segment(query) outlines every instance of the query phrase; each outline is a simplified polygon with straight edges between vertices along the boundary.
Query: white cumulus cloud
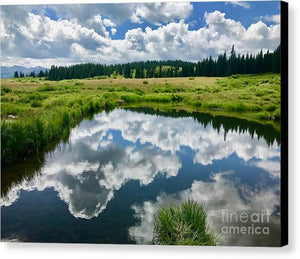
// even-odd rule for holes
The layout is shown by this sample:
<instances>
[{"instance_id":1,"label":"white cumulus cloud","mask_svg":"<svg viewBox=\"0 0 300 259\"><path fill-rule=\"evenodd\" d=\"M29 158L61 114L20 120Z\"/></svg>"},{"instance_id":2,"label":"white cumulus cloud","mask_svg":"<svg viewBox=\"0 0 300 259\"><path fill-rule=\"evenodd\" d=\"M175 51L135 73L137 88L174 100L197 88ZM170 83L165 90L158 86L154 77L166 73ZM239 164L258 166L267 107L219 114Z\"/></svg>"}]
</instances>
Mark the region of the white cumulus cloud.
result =
<instances>
[{"instance_id":1,"label":"white cumulus cloud","mask_svg":"<svg viewBox=\"0 0 300 259\"><path fill-rule=\"evenodd\" d=\"M117 29L115 28L111 28L111 35L115 35L117 31Z\"/></svg>"},{"instance_id":2,"label":"white cumulus cloud","mask_svg":"<svg viewBox=\"0 0 300 259\"><path fill-rule=\"evenodd\" d=\"M269 15L261 16L260 19L270 22L273 22L279 24L280 22L280 18L281 20L280 14L275 14L277 15L271 15L271 16Z\"/></svg>"},{"instance_id":3,"label":"white cumulus cloud","mask_svg":"<svg viewBox=\"0 0 300 259\"><path fill-rule=\"evenodd\" d=\"M175 19L184 19L188 17L193 9L193 6L189 3L186 2L170 3L169 2L165 3L147 3L136 5L134 13L131 16L131 20L136 23L141 23L143 19L148 21L153 24L160 25L162 23L166 23L171 21Z\"/></svg>"},{"instance_id":4,"label":"white cumulus cloud","mask_svg":"<svg viewBox=\"0 0 300 259\"><path fill-rule=\"evenodd\" d=\"M116 27L116 24L109 19L105 18L104 20L103 18L103 23L105 27Z\"/></svg>"},{"instance_id":5,"label":"white cumulus cloud","mask_svg":"<svg viewBox=\"0 0 300 259\"><path fill-rule=\"evenodd\" d=\"M242 7L246 9L250 9L251 6L249 2L241 1L235 1L235 0L227 2L228 5L228 3L234 5L232 6L237 6Z\"/></svg>"},{"instance_id":6,"label":"white cumulus cloud","mask_svg":"<svg viewBox=\"0 0 300 259\"><path fill-rule=\"evenodd\" d=\"M138 24L133 28L124 33L124 38L113 40L110 36L115 35L118 30L118 22L106 14L107 18L96 12L98 5L84 5L66 6L66 13L64 17L54 20L44 15L41 6L35 14L26 8L6 7L1 10L4 18L1 22L2 58L2 65L24 65L28 66L39 65L50 67L52 64L63 65L85 62L97 62L109 64L116 63L123 63L135 61L179 59L193 61L201 60L211 55L215 57L225 51L229 51L234 43L237 52L242 54L249 53L256 54L262 49L264 51L276 49L280 42L280 24L276 23L269 26L263 22L267 17L253 23L247 28L240 22L233 19L227 18L226 14L217 10L213 12L206 12L203 18L206 25L191 30L188 23L183 19L189 16L193 7L186 3L149 3L145 4L135 4L129 5L131 9L126 14L128 19L134 17L139 22L147 21L158 26L153 28L149 27L143 28ZM103 6L103 10L112 10L116 5ZM13 14L14 10L25 19L19 19ZM57 5L52 7L59 13ZM272 17L273 21L279 17Z\"/></svg>"}]
</instances>

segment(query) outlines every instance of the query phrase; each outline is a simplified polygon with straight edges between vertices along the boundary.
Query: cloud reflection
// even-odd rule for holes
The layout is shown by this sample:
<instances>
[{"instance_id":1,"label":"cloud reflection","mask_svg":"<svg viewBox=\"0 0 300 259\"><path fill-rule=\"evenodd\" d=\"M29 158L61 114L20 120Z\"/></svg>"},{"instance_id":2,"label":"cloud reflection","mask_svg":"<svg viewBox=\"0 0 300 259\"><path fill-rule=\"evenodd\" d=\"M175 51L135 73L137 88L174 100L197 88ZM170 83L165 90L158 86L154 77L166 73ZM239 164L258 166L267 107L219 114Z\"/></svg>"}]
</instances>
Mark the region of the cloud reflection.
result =
<instances>
[{"instance_id":1,"label":"cloud reflection","mask_svg":"<svg viewBox=\"0 0 300 259\"><path fill-rule=\"evenodd\" d=\"M106 207L108 201L112 199L115 190L120 189L123 184L130 180L135 180L139 181L140 185L146 185L152 182L156 175L160 173L168 177L176 176L181 164L178 158L173 154L167 154L161 151L150 148L146 148L138 149L134 147L129 147L122 149L116 145L109 145L105 149L95 150L80 141L74 144L70 144L65 147L57 148L52 154L48 156L46 163L39 174L29 181L24 181L20 185L14 186L2 200L2 205L9 206L18 199L21 190L31 191L35 189L41 191L51 187L58 192L59 198L67 203L70 211L75 217L87 219L98 216Z\"/></svg>"},{"instance_id":2,"label":"cloud reflection","mask_svg":"<svg viewBox=\"0 0 300 259\"><path fill-rule=\"evenodd\" d=\"M254 157L264 161L270 160L271 158L280 156L280 149L276 143L270 146L268 146L265 140L254 135L253 137L247 132L240 133L232 130L226 133L226 142L224 138L225 131L221 127L220 131L215 130L211 124L205 126L200 124L191 117L183 118L175 118L138 113L119 109L116 109L107 116L105 113L98 114L91 128L84 130L77 128L72 132L72 138L75 142L76 139L89 138L97 132L104 137L109 129L120 130L124 139L134 143L139 142L143 144L149 143L154 146L159 148L163 151L168 151L174 154L180 150L183 145L195 151L194 162L205 165L212 164L213 160L217 160L225 158L235 152L241 158L248 161Z\"/></svg>"},{"instance_id":3,"label":"cloud reflection","mask_svg":"<svg viewBox=\"0 0 300 259\"><path fill-rule=\"evenodd\" d=\"M40 172L31 179L14 186L1 201L2 205L9 206L19 198L21 190L31 191L36 190L42 191L48 188L53 188L58 194L59 198L68 204L69 210L75 217L89 219L97 216L105 209L107 204L114 197L114 191L119 190L127 181L136 180L143 186L151 183L158 174L162 174L166 177L175 177L182 166L179 157L182 147L187 147L193 150L193 162L205 165L212 164L214 160L224 159L235 152L247 164L261 168L274 177L279 179L279 161L273 159L280 157L280 148L275 144L268 146L265 140L256 136L252 137L248 132L239 133L234 131L227 132L226 141L224 141L224 129L216 130L210 124L203 126L192 118L173 118L140 113L117 109L108 114L103 112L95 116L92 121L86 120L72 130L68 144L59 144L54 151L46 155L46 161ZM203 188L212 188L209 192L220 194L221 189L214 190L215 186L203 185ZM228 186L227 191L234 192L233 186ZM238 205L239 197L230 193L233 199L237 199ZM229 197L227 192L221 195Z\"/></svg>"}]
</instances>

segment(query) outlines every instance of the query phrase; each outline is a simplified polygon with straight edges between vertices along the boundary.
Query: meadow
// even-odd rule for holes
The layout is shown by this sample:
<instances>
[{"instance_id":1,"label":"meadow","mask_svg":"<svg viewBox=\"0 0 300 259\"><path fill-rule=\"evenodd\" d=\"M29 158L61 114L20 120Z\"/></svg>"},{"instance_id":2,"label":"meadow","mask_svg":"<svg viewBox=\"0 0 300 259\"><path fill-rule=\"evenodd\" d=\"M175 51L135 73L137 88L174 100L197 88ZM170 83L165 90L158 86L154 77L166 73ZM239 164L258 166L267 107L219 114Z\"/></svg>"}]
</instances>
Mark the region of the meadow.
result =
<instances>
[{"instance_id":1,"label":"meadow","mask_svg":"<svg viewBox=\"0 0 300 259\"><path fill-rule=\"evenodd\" d=\"M78 124L84 118L90 118L95 113L102 110L110 110L116 107L149 107L165 111L176 109L191 112L201 111L216 115L232 116L270 125L280 131L280 74L264 74L262 75L235 75L228 77L206 77L172 78L129 79L117 77L101 77L55 81L50 81L43 78L11 78L1 80L1 159L4 164L9 163L19 158L23 158L31 154L38 154L42 151L50 148L61 139L67 140L71 128Z\"/></svg>"}]
</instances>

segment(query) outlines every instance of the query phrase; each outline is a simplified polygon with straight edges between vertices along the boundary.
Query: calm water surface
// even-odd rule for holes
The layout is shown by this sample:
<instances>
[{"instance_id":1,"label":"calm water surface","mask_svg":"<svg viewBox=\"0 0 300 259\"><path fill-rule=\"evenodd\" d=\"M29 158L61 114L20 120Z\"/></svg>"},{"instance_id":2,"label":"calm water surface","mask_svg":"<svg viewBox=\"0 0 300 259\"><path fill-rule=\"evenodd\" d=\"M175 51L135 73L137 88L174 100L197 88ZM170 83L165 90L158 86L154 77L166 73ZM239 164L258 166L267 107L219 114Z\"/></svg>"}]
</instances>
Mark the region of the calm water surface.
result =
<instances>
[{"instance_id":1,"label":"calm water surface","mask_svg":"<svg viewBox=\"0 0 300 259\"><path fill-rule=\"evenodd\" d=\"M103 112L98 114L91 120L85 120L72 130L68 143L61 142L53 151L46 154L36 163L25 162L2 170L2 178L5 184L1 199L2 225L2 239L32 242L76 242L99 243L127 243L152 244L153 218L159 208L191 199L205 204L211 229L217 233L219 245L280 245L280 140L277 132L270 128L252 124L241 120L217 117L201 114L190 114L173 112L162 114L152 112L148 110L132 110L116 109L109 113ZM242 222L236 219L242 212L250 216L259 216L269 212L269 220ZM226 233L230 226L237 227L240 231L243 226L247 228L247 233ZM270 233L251 233L258 228ZM14 175L18 176L17 180L13 179Z\"/></svg>"}]
</instances>

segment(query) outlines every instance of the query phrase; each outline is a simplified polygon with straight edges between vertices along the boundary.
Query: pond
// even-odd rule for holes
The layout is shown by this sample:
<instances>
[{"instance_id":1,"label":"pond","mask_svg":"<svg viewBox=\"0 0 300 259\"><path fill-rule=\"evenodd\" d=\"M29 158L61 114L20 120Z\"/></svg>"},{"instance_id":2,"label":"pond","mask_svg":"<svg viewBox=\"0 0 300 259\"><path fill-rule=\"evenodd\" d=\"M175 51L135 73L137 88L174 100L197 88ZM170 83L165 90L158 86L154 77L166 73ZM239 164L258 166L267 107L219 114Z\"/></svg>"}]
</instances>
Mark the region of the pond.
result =
<instances>
[{"instance_id":1,"label":"pond","mask_svg":"<svg viewBox=\"0 0 300 259\"><path fill-rule=\"evenodd\" d=\"M67 142L62 141L50 152L44 154L34 162L27 161L2 169L2 193L1 197L2 225L2 239L29 242L62 242L148 244L152 244L154 216L159 208L192 200L204 205L207 211L210 228L216 233L219 245L260 245L275 246L280 245L280 134L270 126L266 126L228 117L215 117L206 114L179 112L156 112L150 109L116 109L108 113L104 111L96 115L90 120L84 120L72 130Z\"/></svg>"}]
</instances>

